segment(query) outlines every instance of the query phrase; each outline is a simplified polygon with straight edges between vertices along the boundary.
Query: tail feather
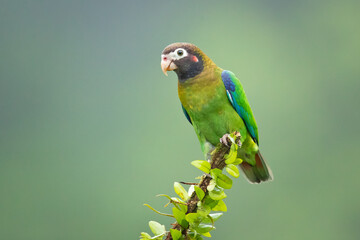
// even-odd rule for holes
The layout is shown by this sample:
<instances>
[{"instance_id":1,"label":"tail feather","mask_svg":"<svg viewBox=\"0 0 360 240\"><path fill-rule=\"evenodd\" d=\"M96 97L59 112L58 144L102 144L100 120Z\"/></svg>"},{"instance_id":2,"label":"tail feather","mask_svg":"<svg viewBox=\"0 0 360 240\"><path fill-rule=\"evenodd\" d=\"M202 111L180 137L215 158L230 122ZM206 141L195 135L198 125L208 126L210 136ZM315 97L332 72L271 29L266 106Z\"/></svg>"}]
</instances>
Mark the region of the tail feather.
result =
<instances>
[{"instance_id":1,"label":"tail feather","mask_svg":"<svg viewBox=\"0 0 360 240\"><path fill-rule=\"evenodd\" d=\"M249 181L249 182L254 183L259 183L267 181L271 181L273 179L273 175L271 170L267 165L265 161L260 152L259 150L258 152L255 156L255 164L254 166L244 161L244 162L239 165L242 170Z\"/></svg>"}]
</instances>

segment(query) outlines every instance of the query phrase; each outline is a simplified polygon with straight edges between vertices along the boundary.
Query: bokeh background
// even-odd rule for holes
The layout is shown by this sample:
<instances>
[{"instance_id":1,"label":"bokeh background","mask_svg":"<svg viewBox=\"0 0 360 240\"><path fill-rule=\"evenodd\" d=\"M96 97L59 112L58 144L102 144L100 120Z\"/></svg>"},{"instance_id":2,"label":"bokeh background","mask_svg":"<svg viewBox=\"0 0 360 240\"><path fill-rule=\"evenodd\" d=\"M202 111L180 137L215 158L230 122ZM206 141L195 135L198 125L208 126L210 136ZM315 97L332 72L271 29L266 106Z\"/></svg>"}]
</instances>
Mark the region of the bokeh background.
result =
<instances>
[{"instance_id":1,"label":"bokeh background","mask_svg":"<svg viewBox=\"0 0 360 240\"><path fill-rule=\"evenodd\" d=\"M360 85L360 2L356 0L290 1L277 0L237 1L10 1L0 0L0 240L94 240L137 239L141 231L149 231L147 224L149 220L157 220L169 226L171 220L158 216L141 204L148 203L165 212L171 209L161 209L167 201L154 197L159 193L173 194L173 181L192 181L200 173L189 164L193 160L203 158L195 133L183 115L177 95L177 78L173 72L166 78L160 70L160 55L164 47L172 42L185 41L195 43L221 67L233 71L241 79L258 122L262 152L273 169L276 180L268 184L250 185L242 178L237 179L226 200L229 210L217 224L217 229L211 233L214 239L287 239L360 239L360 161L359 157Z\"/></svg>"}]
</instances>

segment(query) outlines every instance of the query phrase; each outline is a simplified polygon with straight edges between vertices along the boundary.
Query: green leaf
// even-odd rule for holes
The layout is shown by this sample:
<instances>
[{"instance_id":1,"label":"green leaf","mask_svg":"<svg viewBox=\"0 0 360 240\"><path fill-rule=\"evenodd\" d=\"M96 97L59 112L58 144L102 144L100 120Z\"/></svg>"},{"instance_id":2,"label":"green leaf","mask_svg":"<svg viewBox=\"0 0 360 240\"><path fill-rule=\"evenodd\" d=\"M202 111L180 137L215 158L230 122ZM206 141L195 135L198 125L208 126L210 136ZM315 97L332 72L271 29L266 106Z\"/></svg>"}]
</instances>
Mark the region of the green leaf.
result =
<instances>
[{"instance_id":1,"label":"green leaf","mask_svg":"<svg viewBox=\"0 0 360 240\"><path fill-rule=\"evenodd\" d=\"M199 233L200 233L205 236L207 235L205 234L209 232L214 229L215 229L214 224L214 222L220 218L223 214L224 213L213 213L215 214L210 214L201 220L200 224L196 226L193 226L193 229Z\"/></svg>"},{"instance_id":2,"label":"green leaf","mask_svg":"<svg viewBox=\"0 0 360 240\"><path fill-rule=\"evenodd\" d=\"M241 158L236 158L236 160L231 164L237 165L241 164L243 161Z\"/></svg>"},{"instance_id":3,"label":"green leaf","mask_svg":"<svg viewBox=\"0 0 360 240\"><path fill-rule=\"evenodd\" d=\"M190 224L190 228L194 230L199 233L205 233L210 231L215 228L212 225L212 224L203 223L203 220L208 217L204 217L202 216L198 213L190 213L186 215L186 219L189 223Z\"/></svg>"},{"instance_id":4,"label":"green leaf","mask_svg":"<svg viewBox=\"0 0 360 240\"><path fill-rule=\"evenodd\" d=\"M205 194L203 190L199 187L198 186L194 186L194 187L196 194L198 197L200 201L204 198Z\"/></svg>"},{"instance_id":5,"label":"green leaf","mask_svg":"<svg viewBox=\"0 0 360 240\"><path fill-rule=\"evenodd\" d=\"M222 171L220 169L216 168L212 169L211 168L210 173L211 177L216 181L216 180L221 173L222 175Z\"/></svg>"},{"instance_id":6,"label":"green leaf","mask_svg":"<svg viewBox=\"0 0 360 240\"><path fill-rule=\"evenodd\" d=\"M210 191L211 191L215 188L216 184L216 183L214 179L211 179L208 186L207 185L207 190Z\"/></svg>"},{"instance_id":7,"label":"green leaf","mask_svg":"<svg viewBox=\"0 0 360 240\"><path fill-rule=\"evenodd\" d=\"M216 200L221 200L227 197L228 196L224 193L223 189L216 186L213 190L209 192L209 197L211 197L211 199Z\"/></svg>"},{"instance_id":8,"label":"green leaf","mask_svg":"<svg viewBox=\"0 0 360 240\"><path fill-rule=\"evenodd\" d=\"M215 179L217 185L221 187L226 189L230 189L232 186L232 179L231 179L227 176L223 174L222 173L220 169L212 169L210 172L211 176Z\"/></svg>"},{"instance_id":9,"label":"green leaf","mask_svg":"<svg viewBox=\"0 0 360 240\"><path fill-rule=\"evenodd\" d=\"M170 229L171 237L172 235L173 240L179 240L182 236L182 234L179 230L175 229Z\"/></svg>"},{"instance_id":10,"label":"green leaf","mask_svg":"<svg viewBox=\"0 0 360 240\"><path fill-rule=\"evenodd\" d=\"M232 176L236 178L240 177L239 176L239 171L237 167L238 166L236 166L232 164L228 164L225 169L226 169L227 172Z\"/></svg>"},{"instance_id":11,"label":"green leaf","mask_svg":"<svg viewBox=\"0 0 360 240\"><path fill-rule=\"evenodd\" d=\"M203 236L211 238L211 234L208 232L206 233L202 233Z\"/></svg>"},{"instance_id":12,"label":"green leaf","mask_svg":"<svg viewBox=\"0 0 360 240\"><path fill-rule=\"evenodd\" d=\"M145 232L141 232L140 239L143 240L150 240L152 238L149 234Z\"/></svg>"},{"instance_id":13,"label":"green leaf","mask_svg":"<svg viewBox=\"0 0 360 240\"><path fill-rule=\"evenodd\" d=\"M189 223L187 222L185 212L184 212L180 210L175 207L172 209L173 213L173 214L176 220L183 228L187 228Z\"/></svg>"},{"instance_id":14,"label":"green leaf","mask_svg":"<svg viewBox=\"0 0 360 240\"><path fill-rule=\"evenodd\" d=\"M202 220L198 227L201 226L199 227L205 228L201 231L207 231L205 230L212 231L210 230L214 229L214 223L224 214L222 213L212 213L214 214L209 214L207 217Z\"/></svg>"},{"instance_id":15,"label":"green leaf","mask_svg":"<svg viewBox=\"0 0 360 240\"><path fill-rule=\"evenodd\" d=\"M186 201L190 198L189 197L187 192L181 184L177 182L174 182L174 189L176 193L177 194L181 197L180 198L184 200L185 201Z\"/></svg>"},{"instance_id":16,"label":"green leaf","mask_svg":"<svg viewBox=\"0 0 360 240\"><path fill-rule=\"evenodd\" d=\"M214 211L220 211L227 212L227 207L223 200L219 200L216 206L211 209Z\"/></svg>"},{"instance_id":17,"label":"green leaf","mask_svg":"<svg viewBox=\"0 0 360 240\"><path fill-rule=\"evenodd\" d=\"M208 195L206 196L205 197L202 204L212 209L213 208L218 204L218 200L214 200Z\"/></svg>"},{"instance_id":18,"label":"green leaf","mask_svg":"<svg viewBox=\"0 0 360 240\"><path fill-rule=\"evenodd\" d=\"M197 211L197 212L200 216L205 217L211 212L211 207L205 204L203 204L199 201L197 205L198 206Z\"/></svg>"},{"instance_id":19,"label":"green leaf","mask_svg":"<svg viewBox=\"0 0 360 240\"><path fill-rule=\"evenodd\" d=\"M210 173L209 172L211 168L211 166L209 162L204 160L195 160L191 162L191 164L200 170L206 173Z\"/></svg>"},{"instance_id":20,"label":"green leaf","mask_svg":"<svg viewBox=\"0 0 360 240\"><path fill-rule=\"evenodd\" d=\"M185 218L186 218L186 219L192 227L194 227L198 226L201 222L203 218L200 214L196 213L191 213L187 214Z\"/></svg>"},{"instance_id":21,"label":"green leaf","mask_svg":"<svg viewBox=\"0 0 360 240\"><path fill-rule=\"evenodd\" d=\"M216 228L211 224L204 223L200 223L199 225L193 228L195 231L201 234L206 233Z\"/></svg>"},{"instance_id":22,"label":"green leaf","mask_svg":"<svg viewBox=\"0 0 360 240\"><path fill-rule=\"evenodd\" d=\"M223 214L224 213L213 213L211 214L208 215L213 219L214 222L218 220ZM210 222L212 222L211 219ZM207 219L209 219L208 217Z\"/></svg>"},{"instance_id":23,"label":"green leaf","mask_svg":"<svg viewBox=\"0 0 360 240\"><path fill-rule=\"evenodd\" d=\"M230 148L230 149L229 153L224 156L225 158L225 162L226 164L230 164L234 162L236 160L237 156L237 146L236 144L232 144Z\"/></svg>"},{"instance_id":24,"label":"green leaf","mask_svg":"<svg viewBox=\"0 0 360 240\"><path fill-rule=\"evenodd\" d=\"M149 224L149 226L151 230L154 234L155 235L162 235L166 233L165 226L155 221L150 221Z\"/></svg>"},{"instance_id":25,"label":"green leaf","mask_svg":"<svg viewBox=\"0 0 360 240\"><path fill-rule=\"evenodd\" d=\"M190 239L191 240L202 240L203 239L200 235L195 233L195 232L190 231L188 234L188 235Z\"/></svg>"},{"instance_id":26,"label":"green leaf","mask_svg":"<svg viewBox=\"0 0 360 240\"><path fill-rule=\"evenodd\" d=\"M210 172L211 176L215 179L217 185L221 187L226 189L230 189L232 186L232 181L228 176L224 175L220 169L212 169Z\"/></svg>"}]
</instances>

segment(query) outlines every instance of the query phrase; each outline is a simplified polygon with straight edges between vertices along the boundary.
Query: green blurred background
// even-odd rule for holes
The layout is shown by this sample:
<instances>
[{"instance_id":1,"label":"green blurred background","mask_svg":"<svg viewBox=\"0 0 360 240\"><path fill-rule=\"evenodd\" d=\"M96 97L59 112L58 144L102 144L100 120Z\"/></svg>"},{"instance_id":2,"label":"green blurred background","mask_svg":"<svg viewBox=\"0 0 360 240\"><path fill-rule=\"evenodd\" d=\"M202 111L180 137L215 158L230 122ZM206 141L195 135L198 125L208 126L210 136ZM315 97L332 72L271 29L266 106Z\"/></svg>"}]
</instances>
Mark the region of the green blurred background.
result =
<instances>
[{"instance_id":1,"label":"green blurred background","mask_svg":"<svg viewBox=\"0 0 360 240\"><path fill-rule=\"evenodd\" d=\"M360 239L360 161L358 155L359 144L360 96L360 4L359 0L289 1L282 0L236 1L75 1L8 1L0 0L0 240L94 240L137 239L141 231L149 231L147 224L149 220L157 220L169 226L171 220L158 216L141 204L148 203L164 211L171 211L161 207L167 202L154 196L159 193L173 194L173 181L192 181L200 173L190 165L190 161L203 158L195 133L183 115L177 95L177 78L173 72L167 79L162 73L160 67L160 55L164 47L172 42L185 41L195 43L221 67L233 71L241 79L258 122L262 152L273 169L275 180L269 184L250 185L242 178L237 179L226 200L229 211L218 223L212 238L225 240L236 239Z\"/></svg>"}]
</instances>

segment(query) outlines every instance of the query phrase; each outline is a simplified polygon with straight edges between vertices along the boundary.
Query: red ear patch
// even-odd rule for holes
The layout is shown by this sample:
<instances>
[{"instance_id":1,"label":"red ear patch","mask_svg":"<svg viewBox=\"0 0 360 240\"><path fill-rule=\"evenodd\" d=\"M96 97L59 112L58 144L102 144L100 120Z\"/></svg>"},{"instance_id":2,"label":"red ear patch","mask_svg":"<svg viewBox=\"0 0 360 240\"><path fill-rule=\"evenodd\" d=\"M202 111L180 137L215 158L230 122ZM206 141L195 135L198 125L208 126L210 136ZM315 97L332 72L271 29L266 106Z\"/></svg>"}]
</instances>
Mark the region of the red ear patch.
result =
<instances>
[{"instance_id":1,"label":"red ear patch","mask_svg":"<svg viewBox=\"0 0 360 240\"><path fill-rule=\"evenodd\" d=\"M194 62L198 62L199 61L197 57L194 55L192 58L193 63Z\"/></svg>"}]
</instances>

